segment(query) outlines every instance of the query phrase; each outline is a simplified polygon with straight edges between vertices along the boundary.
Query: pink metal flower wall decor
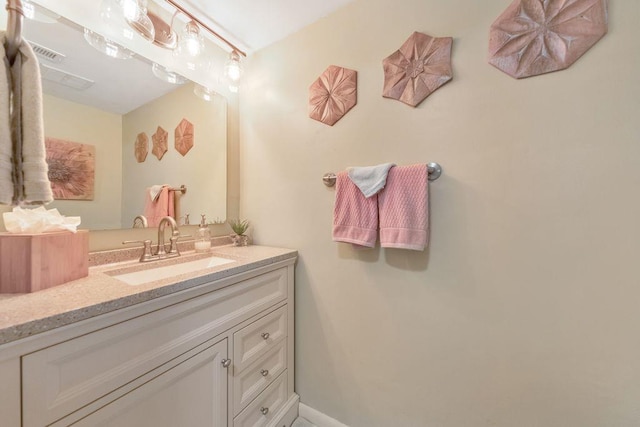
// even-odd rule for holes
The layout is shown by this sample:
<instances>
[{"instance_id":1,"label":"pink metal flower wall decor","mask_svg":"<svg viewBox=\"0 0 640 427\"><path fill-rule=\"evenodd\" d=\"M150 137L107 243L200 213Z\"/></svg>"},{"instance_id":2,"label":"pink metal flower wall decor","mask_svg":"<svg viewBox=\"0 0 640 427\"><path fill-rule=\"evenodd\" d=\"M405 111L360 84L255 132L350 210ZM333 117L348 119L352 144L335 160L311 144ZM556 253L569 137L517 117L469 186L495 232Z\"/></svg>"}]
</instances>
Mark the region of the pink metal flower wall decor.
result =
<instances>
[{"instance_id":1,"label":"pink metal flower wall decor","mask_svg":"<svg viewBox=\"0 0 640 427\"><path fill-rule=\"evenodd\" d=\"M194 143L194 125L185 118L183 118L175 130L175 147L178 152L183 156L185 156L189 150L193 147Z\"/></svg>"},{"instance_id":2,"label":"pink metal flower wall decor","mask_svg":"<svg viewBox=\"0 0 640 427\"><path fill-rule=\"evenodd\" d=\"M560 70L567 68L577 60L607 32L607 17L606 0L515 0L497 19L491 26L489 46L489 63L514 78L523 78Z\"/></svg>"},{"instance_id":3,"label":"pink metal flower wall decor","mask_svg":"<svg viewBox=\"0 0 640 427\"><path fill-rule=\"evenodd\" d=\"M148 152L148 138L146 133L138 133L134 146L134 151L135 157L138 163L144 162L147 156Z\"/></svg>"},{"instance_id":4,"label":"pink metal flower wall decor","mask_svg":"<svg viewBox=\"0 0 640 427\"><path fill-rule=\"evenodd\" d=\"M399 50L383 60L384 78L383 96L401 101L411 106L415 107L437 89L452 79L451 55L452 37L437 38L415 31L405 42Z\"/></svg>"},{"instance_id":5,"label":"pink metal flower wall decor","mask_svg":"<svg viewBox=\"0 0 640 427\"><path fill-rule=\"evenodd\" d=\"M156 133L152 135L153 146L152 152L160 161L168 149L168 132L158 125Z\"/></svg>"},{"instance_id":6,"label":"pink metal flower wall decor","mask_svg":"<svg viewBox=\"0 0 640 427\"><path fill-rule=\"evenodd\" d=\"M331 65L322 74L309 88L309 117L328 125L333 126L338 121L351 109L357 104L357 72L353 70Z\"/></svg>"}]
</instances>

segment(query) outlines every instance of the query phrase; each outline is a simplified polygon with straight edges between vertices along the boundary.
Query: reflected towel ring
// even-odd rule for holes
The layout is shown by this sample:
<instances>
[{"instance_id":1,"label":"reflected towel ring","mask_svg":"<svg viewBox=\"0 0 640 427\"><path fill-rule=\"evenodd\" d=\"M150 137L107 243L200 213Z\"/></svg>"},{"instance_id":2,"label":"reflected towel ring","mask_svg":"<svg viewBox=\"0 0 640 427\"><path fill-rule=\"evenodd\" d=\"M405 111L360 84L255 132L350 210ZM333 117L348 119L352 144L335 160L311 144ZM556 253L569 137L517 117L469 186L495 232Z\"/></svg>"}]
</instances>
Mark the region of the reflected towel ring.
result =
<instances>
[{"instance_id":1,"label":"reflected towel ring","mask_svg":"<svg viewBox=\"0 0 640 427\"><path fill-rule=\"evenodd\" d=\"M427 164L428 177L429 181L435 181L441 176L442 172L442 167L438 163L432 162ZM330 187L334 187L336 180L336 174L332 172L324 175L322 179L325 186Z\"/></svg>"}]
</instances>

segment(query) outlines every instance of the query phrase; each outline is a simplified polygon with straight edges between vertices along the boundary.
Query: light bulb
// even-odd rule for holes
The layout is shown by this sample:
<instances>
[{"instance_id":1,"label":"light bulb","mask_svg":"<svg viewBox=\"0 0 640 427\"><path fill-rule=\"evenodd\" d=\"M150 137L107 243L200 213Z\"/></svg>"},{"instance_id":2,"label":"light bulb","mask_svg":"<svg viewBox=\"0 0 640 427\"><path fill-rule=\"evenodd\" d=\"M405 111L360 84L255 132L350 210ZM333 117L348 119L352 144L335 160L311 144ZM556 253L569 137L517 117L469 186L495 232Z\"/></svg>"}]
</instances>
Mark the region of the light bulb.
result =
<instances>
[{"instance_id":1,"label":"light bulb","mask_svg":"<svg viewBox=\"0 0 640 427\"><path fill-rule=\"evenodd\" d=\"M212 100L214 95L215 95L215 91L205 86L199 85L200 84L195 84L194 89L193 91L195 95L202 99L206 101L210 101Z\"/></svg>"},{"instance_id":2,"label":"light bulb","mask_svg":"<svg viewBox=\"0 0 640 427\"><path fill-rule=\"evenodd\" d=\"M55 23L60 19L60 15L57 14L39 5L31 3L29 0L22 0L22 9L25 17L28 19L44 23Z\"/></svg>"},{"instance_id":3,"label":"light bulb","mask_svg":"<svg viewBox=\"0 0 640 427\"><path fill-rule=\"evenodd\" d=\"M100 16L109 26L109 32L119 34L123 37L130 40L134 39L135 34L138 34L146 40L152 42L155 37L155 30L153 24L147 14L146 4L146 0L102 0L100 7Z\"/></svg>"},{"instance_id":4,"label":"light bulb","mask_svg":"<svg viewBox=\"0 0 640 427\"><path fill-rule=\"evenodd\" d=\"M140 9L137 0L122 0L122 6L123 14L126 19L133 21L137 19L140 13Z\"/></svg>"},{"instance_id":5,"label":"light bulb","mask_svg":"<svg viewBox=\"0 0 640 427\"><path fill-rule=\"evenodd\" d=\"M180 85L184 84L187 80L186 78L167 68L160 65L156 63L152 63L152 70L153 74L161 80L173 84Z\"/></svg>"},{"instance_id":6,"label":"light bulb","mask_svg":"<svg viewBox=\"0 0 640 427\"><path fill-rule=\"evenodd\" d=\"M191 37L187 38L185 42L186 49L189 55L193 56L197 56L200 52L200 45L197 39L195 39Z\"/></svg>"},{"instance_id":7,"label":"light bulb","mask_svg":"<svg viewBox=\"0 0 640 427\"><path fill-rule=\"evenodd\" d=\"M96 33L86 28L84 30L84 38L90 45L102 53L110 57L118 59L127 59L133 57L133 52L130 51L97 33Z\"/></svg>"},{"instance_id":8,"label":"light bulb","mask_svg":"<svg viewBox=\"0 0 640 427\"><path fill-rule=\"evenodd\" d=\"M189 57L197 57L204 51L204 40L200 32L200 30L196 22L192 20L193 21L188 22L181 34L178 46L177 54L183 54Z\"/></svg>"},{"instance_id":9,"label":"light bulb","mask_svg":"<svg viewBox=\"0 0 640 427\"><path fill-rule=\"evenodd\" d=\"M240 79L242 74L242 66L240 62L240 56L238 52L234 50L230 55L229 60L225 64L225 74L228 79L236 86Z\"/></svg>"},{"instance_id":10,"label":"light bulb","mask_svg":"<svg viewBox=\"0 0 640 427\"><path fill-rule=\"evenodd\" d=\"M29 19L34 20L35 18L35 9L34 5L29 2L24 2L23 4L23 8L24 16Z\"/></svg>"}]
</instances>

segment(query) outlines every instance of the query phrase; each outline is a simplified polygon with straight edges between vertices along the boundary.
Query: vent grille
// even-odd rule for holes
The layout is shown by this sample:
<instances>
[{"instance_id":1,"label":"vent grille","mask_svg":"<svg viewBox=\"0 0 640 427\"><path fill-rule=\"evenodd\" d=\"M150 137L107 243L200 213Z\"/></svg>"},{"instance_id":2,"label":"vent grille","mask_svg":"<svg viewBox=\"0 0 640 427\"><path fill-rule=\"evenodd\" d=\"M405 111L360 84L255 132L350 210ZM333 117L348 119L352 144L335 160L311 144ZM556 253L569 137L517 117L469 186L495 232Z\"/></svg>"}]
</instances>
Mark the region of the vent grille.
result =
<instances>
[{"instance_id":1,"label":"vent grille","mask_svg":"<svg viewBox=\"0 0 640 427\"><path fill-rule=\"evenodd\" d=\"M34 52L38 57L54 63L61 63L66 57L66 55L45 47L33 42L29 42L32 47Z\"/></svg>"},{"instance_id":2,"label":"vent grille","mask_svg":"<svg viewBox=\"0 0 640 427\"><path fill-rule=\"evenodd\" d=\"M41 76L43 80L54 82L78 90L85 90L92 86L95 82L92 80L52 67L47 66L43 64L40 64Z\"/></svg>"}]
</instances>

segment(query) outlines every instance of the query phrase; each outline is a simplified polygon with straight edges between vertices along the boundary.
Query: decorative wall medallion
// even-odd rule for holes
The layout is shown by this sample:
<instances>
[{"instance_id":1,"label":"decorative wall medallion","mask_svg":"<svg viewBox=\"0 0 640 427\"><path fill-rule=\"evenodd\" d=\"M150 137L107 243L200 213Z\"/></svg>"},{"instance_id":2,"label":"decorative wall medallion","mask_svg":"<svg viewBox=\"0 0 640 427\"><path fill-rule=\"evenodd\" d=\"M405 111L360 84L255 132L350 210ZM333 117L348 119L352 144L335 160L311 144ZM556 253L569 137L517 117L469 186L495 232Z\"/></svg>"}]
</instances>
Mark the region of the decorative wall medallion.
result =
<instances>
[{"instance_id":1,"label":"decorative wall medallion","mask_svg":"<svg viewBox=\"0 0 640 427\"><path fill-rule=\"evenodd\" d=\"M163 129L163 128L158 125L156 133L152 135L153 146L152 152L160 161L168 149L168 132Z\"/></svg>"},{"instance_id":2,"label":"decorative wall medallion","mask_svg":"<svg viewBox=\"0 0 640 427\"><path fill-rule=\"evenodd\" d=\"M48 166L48 177L50 181L54 199L59 200L93 200L94 196L95 170L95 146L47 137L45 138L46 158Z\"/></svg>"},{"instance_id":3,"label":"decorative wall medallion","mask_svg":"<svg viewBox=\"0 0 640 427\"><path fill-rule=\"evenodd\" d=\"M135 156L138 163L144 162L147 156L148 152L148 138L145 132L138 134L135 143Z\"/></svg>"},{"instance_id":4,"label":"decorative wall medallion","mask_svg":"<svg viewBox=\"0 0 640 427\"><path fill-rule=\"evenodd\" d=\"M383 60L384 78L383 96L401 101L411 106L415 107L433 92L452 79L451 57L452 37L436 38L415 31L405 42L399 50Z\"/></svg>"},{"instance_id":5,"label":"decorative wall medallion","mask_svg":"<svg viewBox=\"0 0 640 427\"><path fill-rule=\"evenodd\" d=\"M491 26L489 48L489 63L513 77L522 78L565 69L577 60L607 32L607 19L606 0L515 0L497 19Z\"/></svg>"},{"instance_id":6,"label":"decorative wall medallion","mask_svg":"<svg viewBox=\"0 0 640 427\"><path fill-rule=\"evenodd\" d=\"M338 121L351 109L357 104L357 72L353 70L331 65L322 74L309 88L309 117L328 125L333 126Z\"/></svg>"},{"instance_id":7,"label":"decorative wall medallion","mask_svg":"<svg viewBox=\"0 0 640 427\"><path fill-rule=\"evenodd\" d=\"M175 130L175 147L178 152L183 156L193 147L194 143L194 126L187 119L183 118Z\"/></svg>"}]
</instances>

